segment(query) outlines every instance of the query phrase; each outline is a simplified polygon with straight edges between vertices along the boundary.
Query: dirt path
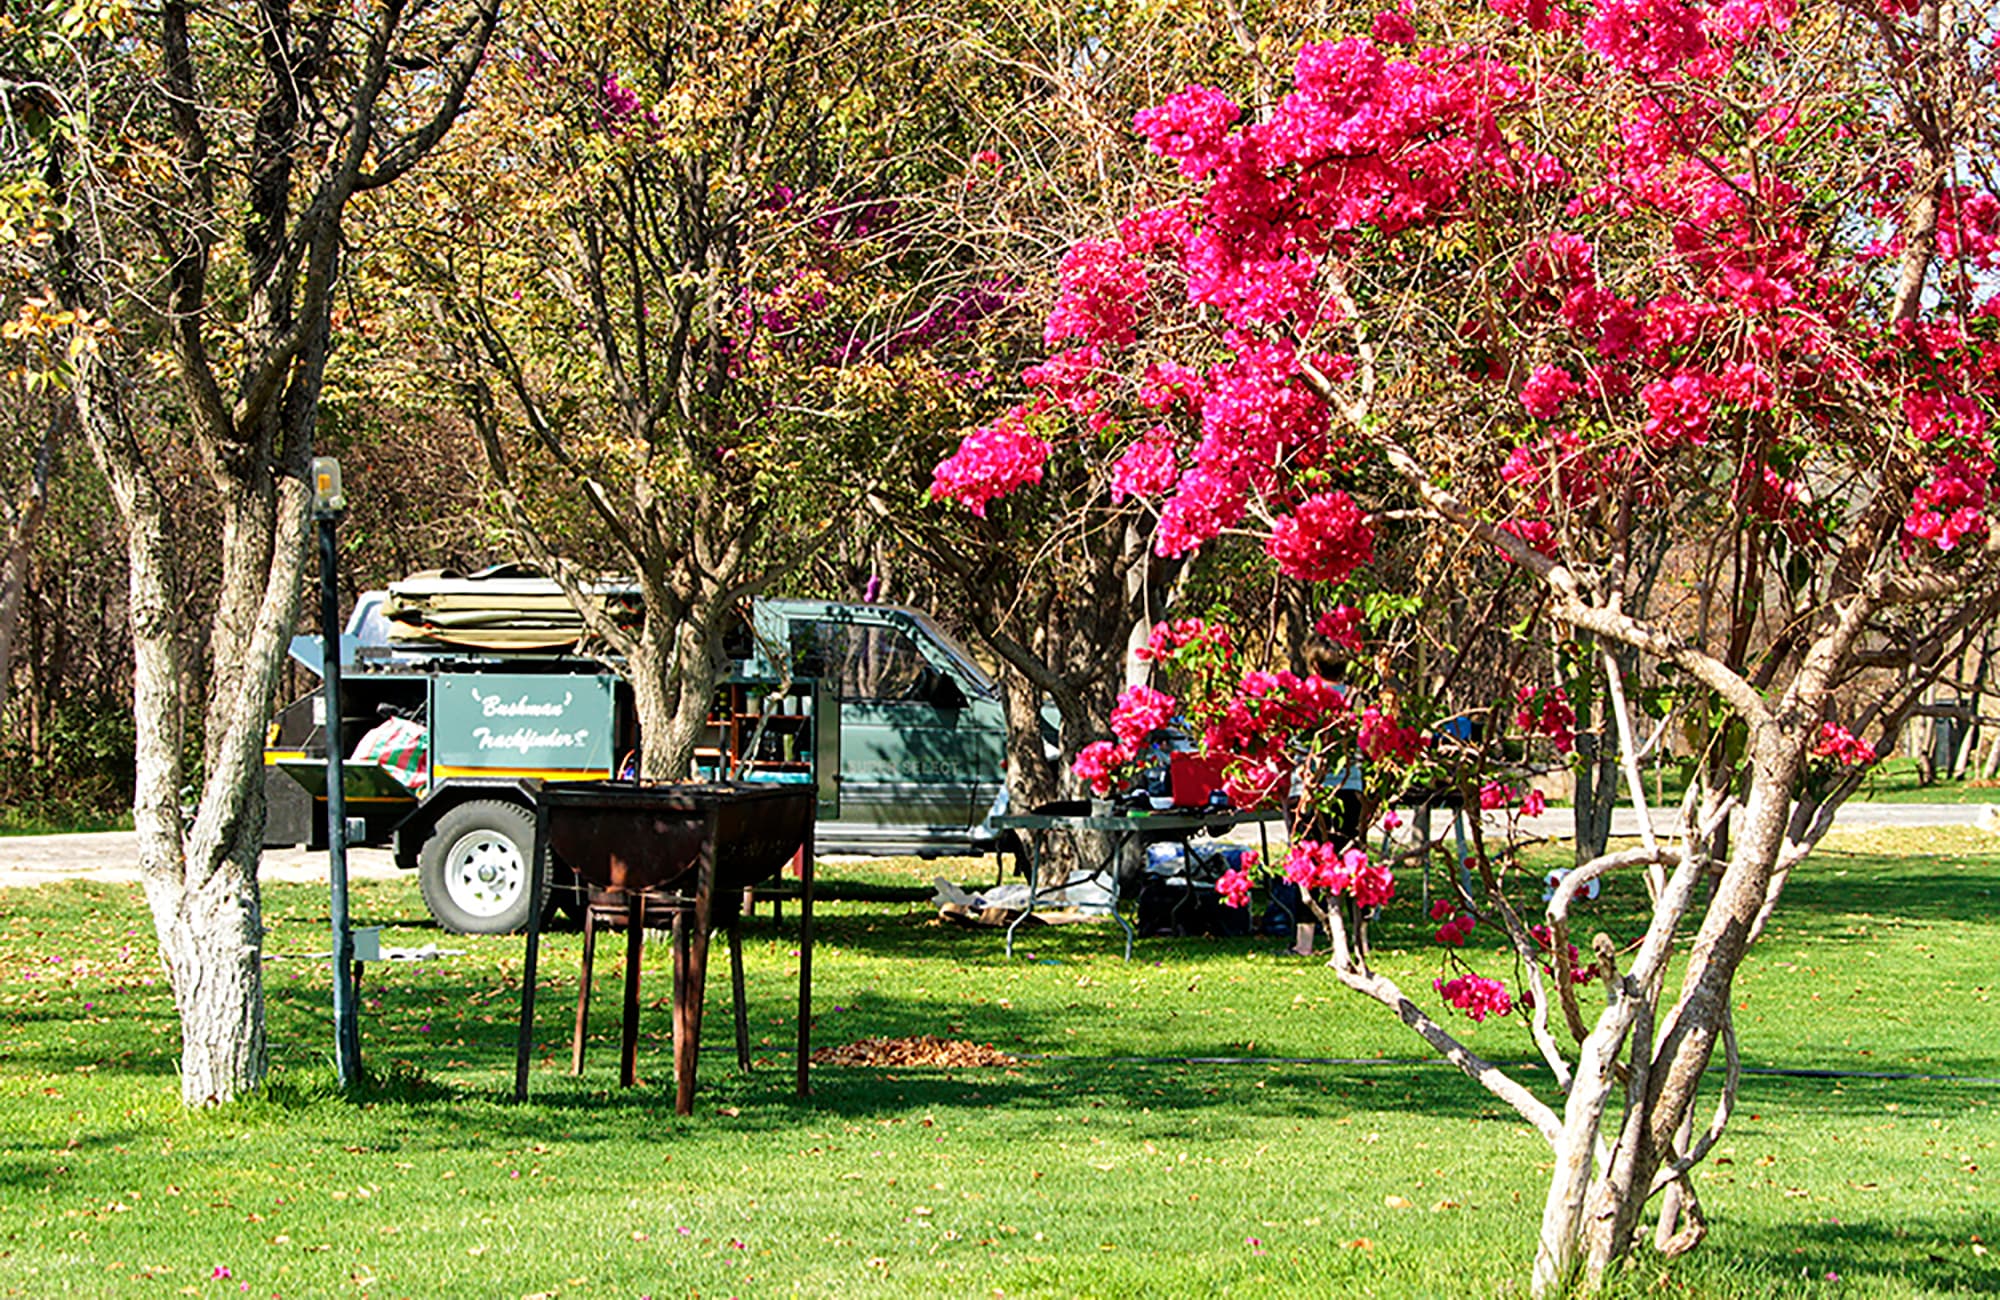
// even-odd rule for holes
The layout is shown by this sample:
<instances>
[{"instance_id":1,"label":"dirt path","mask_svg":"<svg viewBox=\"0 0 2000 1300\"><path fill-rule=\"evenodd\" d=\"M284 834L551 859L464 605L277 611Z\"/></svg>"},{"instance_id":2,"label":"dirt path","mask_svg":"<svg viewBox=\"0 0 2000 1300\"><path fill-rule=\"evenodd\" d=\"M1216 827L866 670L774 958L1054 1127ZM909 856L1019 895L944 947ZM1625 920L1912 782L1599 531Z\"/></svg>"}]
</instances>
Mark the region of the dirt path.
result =
<instances>
[{"instance_id":1,"label":"dirt path","mask_svg":"<svg viewBox=\"0 0 2000 1300\"><path fill-rule=\"evenodd\" d=\"M119 883L135 883L139 880L136 837L131 831L103 833L0 837L0 888L31 886L74 878ZM324 850L266 850L260 874L264 880L317 882L327 879L327 856ZM399 875L389 851L381 849L350 849L348 856L350 878L387 878Z\"/></svg>"}]
</instances>

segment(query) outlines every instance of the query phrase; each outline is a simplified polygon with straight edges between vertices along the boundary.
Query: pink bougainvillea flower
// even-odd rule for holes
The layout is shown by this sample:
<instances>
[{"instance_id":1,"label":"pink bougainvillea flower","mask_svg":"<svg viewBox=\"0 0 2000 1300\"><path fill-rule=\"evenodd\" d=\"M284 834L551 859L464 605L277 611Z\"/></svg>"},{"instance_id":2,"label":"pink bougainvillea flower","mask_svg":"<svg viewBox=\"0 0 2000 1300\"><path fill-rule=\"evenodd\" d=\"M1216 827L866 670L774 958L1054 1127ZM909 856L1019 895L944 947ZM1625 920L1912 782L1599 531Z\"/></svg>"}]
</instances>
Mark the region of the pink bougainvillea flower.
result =
<instances>
[{"instance_id":1,"label":"pink bougainvillea flower","mask_svg":"<svg viewBox=\"0 0 2000 1300\"><path fill-rule=\"evenodd\" d=\"M1050 449L1049 443L1026 429L1027 409L1018 407L1003 418L967 436L953 455L935 466L931 497L960 501L975 515L984 517L989 502L1024 485L1040 482Z\"/></svg>"},{"instance_id":2,"label":"pink bougainvillea flower","mask_svg":"<svg viewBox=\"0 0 2000 1300\"><path fill-rule=\"evenodd\" d=\"M1166 726L1177 708L1175 698L1143 684L1134 684L1123 691L1110 719L1112 729L1127 752L1134 752L1156 731Z\"/></svg>"},{"instance_id":3,"label":"pink bougainvillea flower","mask_svg":"<svg viewBox=\"0 0 2000 1300\"><path fill-rule=\"evenodd\" d=\"M1450 1004L1460 1009L1475 1022L1483 1021L1489 1014L1504 1016L1511 1012L1512 1000L1504 985L1498 981L1475 975L1463 975L1448 981L1441 978L1434 981L1434 989Z\"/></svg>"},{"instance_id":4,"label":"pink bougainvillea flower","mask_svg":"<svg viewBox=\"0 0 2000 1300\"><path fill-rule=\"evenodd\" d=\"M1818 739L1813 752L1816 756L1831 758L1842 766L1861 766L1875 762L1878 756L1873 747L1840 724L1829 720L1822 723Z\"/></svg>"},{"instance_id":5,"label":"pink bougainvillea flower","mask_svg":"<svg viewBox=\"0 0 2000 1300\"><path fill-rule=\"evenodd\" d=\"M1313 627L1315 632L1333 644L1354 653L1360 653L1364 647L1361 634L1364 618L1360 610L1350 605L1340 604L1322 614L1315 620Z\"/></svg>"},{"instance_id":6,"label":"pink bougainvillea flower","mask_svg":"<svg viewBox=\"0 0 2000 1300\"><path fill-rule=\"evenodd\" d=\"M1306 497L1291 515L1279 519L1265 548L1286 575L1306 581L1343 582L1356 568L1373 561L1374 531L1355 502L1345 492L1337 491Z\"/></svg>"},{"instance_id":7,"label":"pink bougainvillea flower","mask_svg":"<svg viewBox=\"0 0 2000 1300\"><path fill-rule=\"evenodd\" d=\"M1562 367L1542 366L1535 370L1523 388L1521 396L1522 405L1537 419L1552 420L1568 400L1582 390L1580 386Z\"/></svg>"},{"instance_id":8,"label":"pink bougainvillea flower","mask_svg":"<svg viewBox=\"0 0 2000 1300\"><path fill-rule=\"evenodd\" d=\"M1235 908L1242 908L1248 905L1251 889L1251 878L1239 868L1231 868L1222 875L1217 882L1218 893L1226 905Z\"/></svg>"}]
</instances>

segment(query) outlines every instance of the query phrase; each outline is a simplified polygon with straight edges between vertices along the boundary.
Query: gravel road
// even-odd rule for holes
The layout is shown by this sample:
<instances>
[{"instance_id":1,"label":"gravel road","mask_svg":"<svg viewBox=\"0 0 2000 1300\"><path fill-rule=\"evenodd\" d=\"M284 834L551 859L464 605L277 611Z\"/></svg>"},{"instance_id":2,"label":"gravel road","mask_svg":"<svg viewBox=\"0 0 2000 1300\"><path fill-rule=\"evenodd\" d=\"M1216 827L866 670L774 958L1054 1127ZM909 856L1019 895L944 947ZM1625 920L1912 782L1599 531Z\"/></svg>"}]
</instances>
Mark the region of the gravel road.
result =
<instances>
[{"instance_id":1,"label":"gravel road","mask_svg":"<svg viewBox=\"0 0 2000 1300\"><path fill-rule=\"evenodd\" d=\"M0 837L0 888L29 886L69 879L85 879L109 882L135 882L139 880L136 837L132 832L107 832L103 833ZM267 851L262 859L262 879L292 881L325 881L327 874L326 852L288 849ZM378 849L350 849L348 856L350 878L398 876L389 851Z\"/></svg>"}]
</instances>

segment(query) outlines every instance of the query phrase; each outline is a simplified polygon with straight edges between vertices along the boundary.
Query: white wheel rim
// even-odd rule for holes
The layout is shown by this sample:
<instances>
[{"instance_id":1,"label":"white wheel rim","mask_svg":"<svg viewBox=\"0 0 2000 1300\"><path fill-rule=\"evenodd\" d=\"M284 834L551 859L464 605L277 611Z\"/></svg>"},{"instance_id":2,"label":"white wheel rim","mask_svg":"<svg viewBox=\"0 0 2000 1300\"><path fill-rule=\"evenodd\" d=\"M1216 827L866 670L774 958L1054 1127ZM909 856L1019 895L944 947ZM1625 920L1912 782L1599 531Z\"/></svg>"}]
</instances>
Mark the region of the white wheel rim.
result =
<instances>
[{"instance_id":1,"label":"white wheel rim","mask_svg":"<svg viewBox=\"0 0 2000 1300\"><path fill-rule=\"evenodd\" d=\"M500 915L516 903L526 885L526 865L518 848L509 838L490 830L477 830L455 840L447 854L444 878L447 892L455 906L474 917L491 918Z\"/></svg>"}]
</instances>

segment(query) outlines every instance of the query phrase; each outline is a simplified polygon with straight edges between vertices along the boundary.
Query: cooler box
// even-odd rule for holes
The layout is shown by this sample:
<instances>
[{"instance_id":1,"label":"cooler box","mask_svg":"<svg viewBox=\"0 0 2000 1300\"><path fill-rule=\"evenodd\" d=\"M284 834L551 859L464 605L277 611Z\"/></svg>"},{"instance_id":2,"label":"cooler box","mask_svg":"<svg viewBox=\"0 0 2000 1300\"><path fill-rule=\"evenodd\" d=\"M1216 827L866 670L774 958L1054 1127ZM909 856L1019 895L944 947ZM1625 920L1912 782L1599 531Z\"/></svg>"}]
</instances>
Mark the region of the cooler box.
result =
<instances>
[{"instance_id":1,"label":"cooler box","mask_svg":"<svg viewBox=\"0 0 2000 1300\"><path fill-rule=\"evenodd\" d=\"M1207 756L1192 752L1175 752L1169 755L1169 792L1174 806L1180 808L1202 808L1208 805L1213 794L1223 790L1225 761L1222 757Z\"/></svg>"}]
</instances>

